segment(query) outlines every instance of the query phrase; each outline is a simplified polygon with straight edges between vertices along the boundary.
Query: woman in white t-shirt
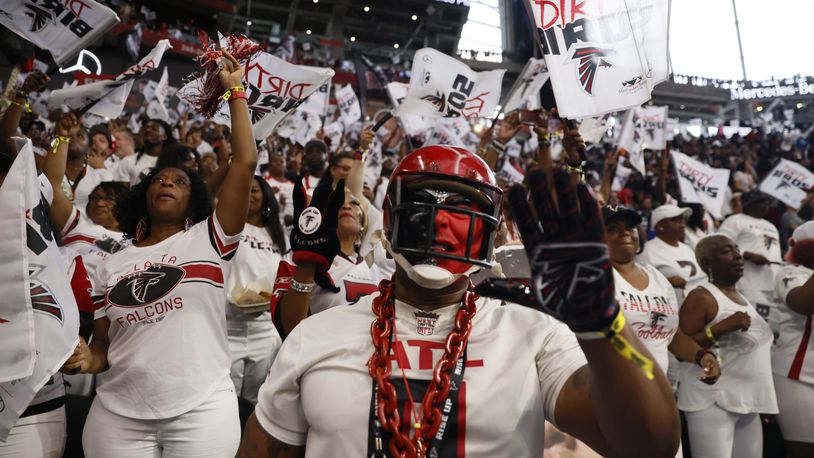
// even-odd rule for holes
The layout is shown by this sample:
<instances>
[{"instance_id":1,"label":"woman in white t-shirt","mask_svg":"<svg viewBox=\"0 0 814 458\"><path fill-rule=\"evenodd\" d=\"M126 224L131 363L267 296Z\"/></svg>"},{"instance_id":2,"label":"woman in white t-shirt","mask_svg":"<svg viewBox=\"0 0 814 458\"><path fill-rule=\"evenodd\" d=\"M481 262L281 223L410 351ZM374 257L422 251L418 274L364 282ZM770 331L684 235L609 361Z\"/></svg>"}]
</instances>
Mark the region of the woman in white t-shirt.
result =
<instances>
[{"instance_id":1,"label":"woman in white t-shirt","mask_svg":"<svg viewBox=\"0 0 814 458\"><path fill-rule=\"evenodd\" d=\"M268 304L280 261L287 258L286 238L278 216L279 206L272 190L262 177L255 175L249 196L248 215L238 250L233 261L233 268L225 283L228 305L226 311L229 345L232 360L231 377L239 396L255 405L257 401L257 393L266 376L281 343L281 339L271 320Z\"/></svg>"},{"instance_id":2,"label":"woman in white t-shirt","mask_svg":"<svg viewBox=\"0 0 814 458\"><path fill-rule=\"evenodd\" d=\"M639 246L637 227L642 221L641 216L633 210L620 206L603 208L610 259L614 269L615 296L631 328L655 358L660 368L666 373L668 364L668 351L674 354L679 360L691 362L703 368L704 382L714 384L721 372L714 353L701 347L679 329L679 308L672 285L657 269L650 265L637 263L635 259Z\"/></svg>"},{"instance_id":3,"label":"woman in white t-shirt","mask_svg":"<svg viewBox=\"0 0 814 458\"><path fill-rule=\"evenodd\" d=\"M231 361L227 339L223 286L244 227L257 156L245 94L243 88L243 67L225 50L219 75L222 89L227 94L232 128L233 157L214 211L204 183L194 172L175 168L153 170L133 188L127 199L119 205L117 217L124 233L135 240L134 244L108 257L97 270L94 290L95 322L93 339L89 345L80 340L80 350L73 356L83 373L99 373L99 386L84 428L83 447L87 457L132 456L235 456L240 434L237 401L229 374Z\"/></svg>"},{"instance_id":4,"label":"woman in white t-shirt","mask_svg":"<svg viewBox=\"0 0 814 458\"><path fill-rule=\"evenodd\" d=\"M772 349L772 367L779 410L778 421L791 458L814 456L814 361L814 341L811 337L814 311L814 238L814 222L810 221L796 228L789 241L790 249L785 258L790 264L781 268L776 279L776 290L784 302L776 309L775 321L780 331L779 336Z\"/></svg>"},{"instance_id":5,"label":"woman in white t-shirt","mask_svg":"<svg viewBox=\"0 0 814 458\"><path fill-rule=\"evenodd\" d=\"M681 329L701 346L716 348L721 361L722 374L717 384L710 386L698 381L699 369L682 362L679 379L678 406L686 415L690 445L694 457L732 457L757 458L762 456L763 447L760 413L774 414L778 411L771 371L770 350L773 338L770 327L735 286L743 274L744 260L735 242L723 235L713 235L699 240L696 249L697 261L709 278L709 282L690 292L682 305L679 315Z\"/></svg>"}]
</instances>

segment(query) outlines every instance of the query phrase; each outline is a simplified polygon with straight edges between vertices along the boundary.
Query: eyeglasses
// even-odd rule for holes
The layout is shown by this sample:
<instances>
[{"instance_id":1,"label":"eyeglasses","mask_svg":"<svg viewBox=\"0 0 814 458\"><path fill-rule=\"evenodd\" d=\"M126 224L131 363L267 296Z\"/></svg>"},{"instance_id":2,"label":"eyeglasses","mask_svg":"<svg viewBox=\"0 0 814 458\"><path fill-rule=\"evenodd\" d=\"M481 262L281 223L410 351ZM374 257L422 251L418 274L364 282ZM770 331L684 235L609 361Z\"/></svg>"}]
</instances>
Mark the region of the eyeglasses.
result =
<instances>
[{"instance_id":1,"label":"eyeglasses","mask_svg":"<svg viewBox=\"0 0 814 458\"><path fill-rule=\"evenodd\" d=\"M114 202L116 201L116 197L112 195L106 195L92 194L90 195L89 196L89 201L93 201L104 200L110 202Z\"/></svg>"},{"instance_id":2,"label":"eyeglasses","mask_svg":"<svg viewBox=\"0 0 814 458\"><path fill-rule=\"evenodd\" d=\"M179 177L174 179L166 178L162 176L157 176L152 179L150 184L153 185L157 183L163 185L171 182L177 186L186 187L190 187L190 182L183 178Z\"/></svg>"}]
</instances>

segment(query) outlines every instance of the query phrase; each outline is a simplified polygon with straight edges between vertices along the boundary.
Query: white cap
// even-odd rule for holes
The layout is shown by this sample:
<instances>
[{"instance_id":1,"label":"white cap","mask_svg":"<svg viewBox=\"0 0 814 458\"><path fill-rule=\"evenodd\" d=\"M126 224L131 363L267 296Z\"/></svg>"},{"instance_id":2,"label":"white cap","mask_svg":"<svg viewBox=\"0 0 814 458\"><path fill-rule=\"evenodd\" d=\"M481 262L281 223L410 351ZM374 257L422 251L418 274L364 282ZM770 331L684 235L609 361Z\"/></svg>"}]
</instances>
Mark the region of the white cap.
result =
<instances>
[{"instance_id":1,"label":"white cap","mask_svg":"<svg viewBox=\"0 0 814 458\"><path fill-rule=\"evenodd\" d=\"M661 220L673 218L679 216L683 216L685 220L689 218L692 213L692 208L681 208L675 205L669 204L662 205L653 210L651 217L651 227L654 228Z\"/></svg>"},{"instance_id":2,"label":"white cap","mask_svg":"<svg viewBox=\"0 0 814 458\"><path fill-rule=\"evenodd\" d=\"M809 221L799 226L794 230L791 238L795 241L799 241L807 239L814 238L814 221Z\"/></svg>"}]
</instances>

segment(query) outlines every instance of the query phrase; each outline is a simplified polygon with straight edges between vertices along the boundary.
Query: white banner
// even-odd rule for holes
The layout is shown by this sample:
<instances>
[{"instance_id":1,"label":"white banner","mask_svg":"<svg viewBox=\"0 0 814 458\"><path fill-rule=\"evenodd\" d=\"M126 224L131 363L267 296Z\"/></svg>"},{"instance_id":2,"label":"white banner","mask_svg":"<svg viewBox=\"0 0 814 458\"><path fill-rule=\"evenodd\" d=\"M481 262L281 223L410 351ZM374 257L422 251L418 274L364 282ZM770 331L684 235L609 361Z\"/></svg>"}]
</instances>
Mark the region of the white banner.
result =
<instances>
[{"instance_id":1,"label":"white banner","mask_svg":"<svg viewBox=\"0 0 814 458\"><path fill-rule=\"evenodd\" d=\"M299 109L311 112L322 118L326 116L329 103L331 79L330 78L315 91L315 92L310 95ZM318 67L306 66L299 66L302 68L313 71L322 72L327 69Z\"/></svg>"},{"instance_id":2,"label":"white banner","mask_svg":"<svg viewBox=\"0 0 814 458\"><path fill-rule=\"evenodd\" d=\"M117 15L110 9L92 0L70 1L44 0L0 0L0 23L10 30L33 43L40 48L49 51L57 64L64 67L83 49L87 47L120 21Z\"/></svg>"},{"instance_id":3,"label":"white banner","mask_svg":"<svg viewBox=\"0 0 814 458\"><path fill-rule=\"evenodd\" d=\"M517 109L523 109L534 110L540 108L540 91L542 87L549 78L549 76L544 59L538 59L530 58L519 75L513 86L502 105L502 109L505 114Z\"/></svg>"},{"instance_id":4,"label":"white banner","mask_svg":"<svg viewBox=\"0 0 814 458\"><path fill-rule=\"evenodd\" d=\"M340 116L342 123L347 127L361 120L362 113L358 97L350 85L346 85L334 91L335 92L335 96L340 112Z\"/></svg>"},{"instance_id":5,"label":"white banner","mask_svg":"<svg viewBox=\"0 0 814 458\"><path fill-rule=\"evenodd\" d=\"M806 196L807 191L814 185L814 174L800 164L784 159L781 160L770 173L761 183L759 189L763 192L779 200L785 204L796 209L800 209L800 203Z\"/></svg>"},{"instance_id":6,"label":"white banner","mask_svg":"<svg viewBox=\"0 0 814 458\"><path fill-rule=\"evenodd\" d=\"M169 89L168 78L168 70L165 65L162 75L155 88L155 92L154 94L157 101L164 105L166 100L168 96Z\"/></svg>"},{"instance_id":7,"label":"white banner","mask_svg":"<svg viewBox=\"0 0 814 458\"><path fill-rule=\"evenodd\" d=\"M421 116L406 114L399 114L398 117L402 126L407 134L411 136L416 136L424 134L433 127L433 123L428 118ZM392 82L387 84L385 88L392 104L396 109L407 96L408 88L408 84L397 82Z\"/></svg>"},{"instance_id":8,"label":"white banner","mask_svg":"<svg viewBox=\"0 0 814 458\"><path fill-rule=\"evenodd\" d=\"M667 44L668 0L586 0L582 1L526 0L527 10L531 12L533 21L548 68L560 116L568 118L595 116L640 105L650 99L652 87L667 75Z\"/></svg>"},{"instance_id":9,"label":"white banner","mask_svg":"<svg viewBox=\"0 0 814 458\"><path fill-rule=\"evenodd\" d=\"M78 341L79 314L66 272L66 265L59 251L44 205L35 167L32 146L29 139L21 149L0 190L0 224L5 229L0 240L0 257L4 260L0 266L0 291L4 292L4 304L15 304L20 301L33 312L33 328L36 353L29 356L34 360L33 372L29 376L0 384L0 443L6 439L9 431L37 393L72 353ZM8 341L7 323L0 323L3 353L16 351L19 346L28 347L28 341ZM0 314L5 314L10 305L3 305ZM2 370L5 377L6 366Z\"/></svg>"},{"instance_id":10,"label":"white banner","mask_svg":"<svg viewBox=\"0 0 814 458\"><path fill-rule=\"evenodd\" d=\"M342 141L342 137L344 129L341 122L333 122L326 125L323 130L324 135L330 139L330 143L329 148L332 152L336 152Z\"/></svg>"},{"instance_id":11,"label":"white banner","mask_svg":"<svg viewBox=\"0 0 814 458\"><path fill-rule=\"evenodd\" d=\"M703 204L713 217L720 219L725 198L725 190L728 185L730 170L713 168L677 151L671 151L672 158L678 175L682 202Z\"/></svg>"},{"instance_id":12,"label":"white banner","mask_svg":"<svg viewBox=\"0 0 814 458\"><path fill-rule=\"evenodd\" d=\"M253 135L256 140L264 140L286 116L304 103L306 99L334 75L334 71L330 69L311 70L287 62L269 53L260 52L246 64L244 70L249 109L253 126ZM188 93L199 93L202 80L198 79L189 83L179 90L178 95L183 100L189 100ZM230 121L228 104L224 102L213 118L216 122L228 125Z\"/></svg>"},{"instance_id":13,"label":"white banner","mask_svg":"<svg viewBox=\"0 0 814 458\"><path fill-rule=\"evenodd\" d=\"M500 99L502 80L505 69L476 72L472 70L465 64L432 48L423 48L416 52L413 59L412 73L406 97L393 113L398 116L408 114L423 116L446 117L486 118L493 116Z\"/></svg>"},{"instance_id":14,"label":"white banner","mask_svg":"<svg viewBox=\"0 0 814 458\"><path fill-rule=\"evenodd\" d=\"M94 104L87 111L102 117L117 118L121 113L136 78L152 70L158 68L165 52L171 47L169 40L161 39L152 51L139 62L117 76L115 80L105 80L74 87L65 88L53 91L48 103L49 109L57 109L65 105L74 110L80 110L90 104Z\"/></svg>"}]
</instances>

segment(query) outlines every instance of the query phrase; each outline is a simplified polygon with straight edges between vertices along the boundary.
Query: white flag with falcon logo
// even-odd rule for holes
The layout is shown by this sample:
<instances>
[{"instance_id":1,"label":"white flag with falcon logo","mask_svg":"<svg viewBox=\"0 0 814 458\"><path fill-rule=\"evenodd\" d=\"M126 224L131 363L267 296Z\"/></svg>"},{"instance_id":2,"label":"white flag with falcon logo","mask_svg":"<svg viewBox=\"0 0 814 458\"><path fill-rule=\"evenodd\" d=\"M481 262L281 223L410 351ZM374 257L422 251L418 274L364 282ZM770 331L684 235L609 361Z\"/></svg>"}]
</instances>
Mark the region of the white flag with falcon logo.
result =
<instances>
[{"instance_id":1,"label":"white flag with falcon logo","mask_svg":"<svg viewBox=\"0 0 814 458\"><path fill-rule=\"evenodd\" d=\"M479 72L474 71L465 64L432 48L424 48L417 51L414 55L410 82L406 97L394 111L393 115L400 116L406 114L422 116L479 118L492 117L500 100L502 79L506 70L502 69Z\"/></svg>"},{"instance_id":2,"label":"white flag with falcon logo","mask_svg":"<svg viewBox=\"0 0 814 458\"><path fill-rule=\"evenodd\" d=\"M549 71L559 114L567 118L580 118L599 115L640 105L649 99L654 85L666 79L669 72L667 41L667 28L669 8L669 0L584 0L580 1L526 0L525 4L530 15Z\"/></svg>"},{"instance_id":3,"label":"white flag with falcon logo","mask_svg":"<svg viewBox=\"0 0 814 458\"><path fill-rule=\"evenodd\" d=\"M41 48L49 51L58 65L64 66L83 49L95 41L120 21L111 9L92 0L72 1L40 0L0 0L0 24Z\"/></svg>"},{"instance_id":4,"label":"white flag with falcon logo","mask_svg":"<svg viewBox=\"0 0 814 458\"><path fill-rule=\"evenodd\" d=\"M0 346L4 358L21 347L29 354L27 363L34 362L30 375L9 381L6 376L6 366L2 366L5 381L0 384L0 443L6 439L10 430L36 394L71 355L78 341L79 325L79 312L66 272L67 266L58 249L34 164L34 153L29 139L21 149L0 190L0 227L6 228L0 241L0 289L3 293L3 301L0 307L0 314L7 322L0 322ZM34 332L34 352L28 349L28 342L24 337L27 332ZM20 308L29 309L33 318L28 325L22 315ZM52 191L48 185L43 191L49 195ZM14 328L20 324L31 329ZM24 320L20 323L11 320Z\"/></svg>"}]
</instances>

